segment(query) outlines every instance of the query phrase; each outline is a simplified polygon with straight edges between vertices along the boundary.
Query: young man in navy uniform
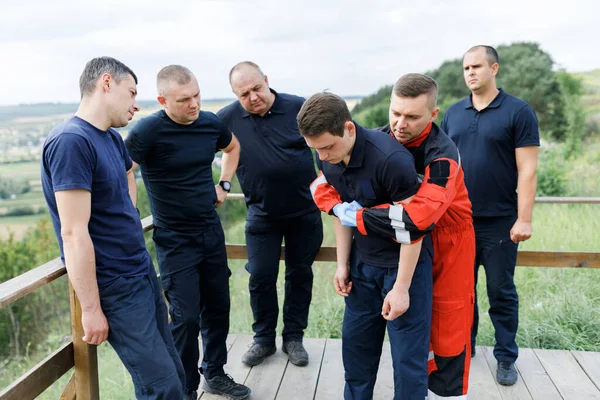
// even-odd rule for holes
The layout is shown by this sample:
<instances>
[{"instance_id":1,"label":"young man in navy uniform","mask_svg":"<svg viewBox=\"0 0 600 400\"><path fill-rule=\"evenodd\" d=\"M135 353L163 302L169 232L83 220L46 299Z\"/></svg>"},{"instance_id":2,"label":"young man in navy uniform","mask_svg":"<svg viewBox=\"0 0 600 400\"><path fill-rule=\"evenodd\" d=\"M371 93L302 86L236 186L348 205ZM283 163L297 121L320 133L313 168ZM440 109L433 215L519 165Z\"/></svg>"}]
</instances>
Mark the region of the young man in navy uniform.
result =
<instances>
[{"instance_id":1,"label":"young man in navy uniform","mask_svg":"<svg viewBox=\"0 0 600 400\"><path fill-rule=\"evenodd\" d=\"M338 265L334 279L334 287L337 293L345 297L346 305L343 324L342 349L346 383L344 391L345 399L372 399L386 326L390 340L394 371L395 400L423 400L427 395L427 365L431 319L432 285L432 247L430 238L422 231L410 232L400 228L395 240L378 236L361 236L355 228L344 227L337 217L334 222ZM393 138L376 131L367 130L352 122L345 100L331 93L317 93L307 100L298 114L299 129L309 146L316 150L322 163L322 178L334 187L345 203L356 202L367 208L390 203L400 208L403 202L409 202L418 190L420 183L411 154Z\"/></svg>"},{"instance_id":2,"label":"young man in navy uniform","mask_svg":"<svg viewBox=\"0 0 600 400\"><path fill-rule=\"evenodd\" d=\"M238 100L217 112L227 126L239 139L242 148L237 174L248 209L245 235L248 254L247 270L250 274L249 287L251 306L254 318L253 329L255 333L253 344L241 360L248 365L257 365L276 351L275 342L278 313L277 286L282 240L285 240L285 294L283 306L283 349L292 364L302 367L308 363L308 355L302 343L304 331L307 327L313 280L312 265L323 239L321 216L311 197L309 185L316 177L313 155L298 131L296 116L303 102L303 98L275 91L269 88L268 78L254 62L245 61L233 66L229 76L230 85Z\"/></svg>"},{"instance_id":3,"label":"young man in navy uniform","mask_svg":"<svg viewBox=\"0 0 600 400\"><path fill-rule=\"evenodd\" d=\"M495 85L499 68L497 51L489 46L475 46L466 53L463 60L465 81L472 94L448 108L441 126L457 144L462 158L466 184L472 204L476 239L475 284L479 265L483 265L485 269L490 308L489 313L495 329L496 342L493 354L498 361L497 380L502 385L514 385L518 376L514 364L518 355L518 348L515 340L518 326L518 297L514 279L518 243L529 239L532 234L532 217L537 181L536 169L540 142L536 115L531 107L525 102L504 92ZM475 302L474 320L471 340L474 347L478 328L478 308Z\"/></svg>"},{"instance_id":4,"label":"young man in navy uniform","mask_svg":"<svg viewBox=\"0 0 600 400\"><path fill-rule=\"evenodd\" d=\"M178 65L171 65L162 69L157 76L158 100L165 109L140 120L131 130L126 143L135 166L141 165L155 226L153 233L163 288L170 305L171 331L185 370L186 383L185 398L195 400L200 379L198 368L199 354L198 335L202 334L203 356L200 371L204 376L203 390L228 396L234 399L246 399L251 391L243 385L235 383L223 368L227 361L226 339L229 331L230 298L229 291L229 271L223 230L215 209L225 200L239 157L239 143L218 117L212 113L200 111L200 94L197 80L189 69ZM215 153L221 149L224 153L219 184L214 186L212 174L212 163Z\"/></svg>"}]
</instances>

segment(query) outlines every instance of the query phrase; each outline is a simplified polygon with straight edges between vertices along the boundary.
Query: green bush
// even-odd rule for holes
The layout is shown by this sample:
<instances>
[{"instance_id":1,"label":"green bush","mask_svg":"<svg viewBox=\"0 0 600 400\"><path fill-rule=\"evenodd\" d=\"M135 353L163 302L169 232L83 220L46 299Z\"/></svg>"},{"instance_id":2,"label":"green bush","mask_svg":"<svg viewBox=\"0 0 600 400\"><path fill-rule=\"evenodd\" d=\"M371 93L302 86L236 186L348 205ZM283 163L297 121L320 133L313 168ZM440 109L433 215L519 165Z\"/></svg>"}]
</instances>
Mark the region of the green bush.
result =
<instances>
[{"instance_id":1,"label":"green bush","mask_svg":"<svg viewBox=\"0 0 600 400\"><path fill-rule=\"evenodd\" d=\"M557 145L546 149L544 145L541 150L539 158L537 175L538 179L537 184L537 196L568 196L567 164Z\"/></svg>"}]
</instances>

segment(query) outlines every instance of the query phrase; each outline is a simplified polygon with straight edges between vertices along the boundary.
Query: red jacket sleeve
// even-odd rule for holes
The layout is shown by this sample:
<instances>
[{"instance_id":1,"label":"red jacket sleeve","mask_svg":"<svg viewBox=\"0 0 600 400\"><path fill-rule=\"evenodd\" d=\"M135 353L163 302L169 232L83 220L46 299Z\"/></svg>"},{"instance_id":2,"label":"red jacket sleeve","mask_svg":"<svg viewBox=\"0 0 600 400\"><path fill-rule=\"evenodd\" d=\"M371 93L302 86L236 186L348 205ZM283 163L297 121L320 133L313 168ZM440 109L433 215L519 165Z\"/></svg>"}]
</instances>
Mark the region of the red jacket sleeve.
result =
<instances>
[{"instance_id":1,"label":"red jacket sleeve","mask_svg":"<svg viewBox=\"0 0 600 400\"><path fill-rule=\"evenodd\" d=\"M342 203L341 197L334 187L329 184L321 171L317 177L310 186L311 194L315 203L320 210L330 215L334 206L338 204Z\"/></svg>"}]
</instances>

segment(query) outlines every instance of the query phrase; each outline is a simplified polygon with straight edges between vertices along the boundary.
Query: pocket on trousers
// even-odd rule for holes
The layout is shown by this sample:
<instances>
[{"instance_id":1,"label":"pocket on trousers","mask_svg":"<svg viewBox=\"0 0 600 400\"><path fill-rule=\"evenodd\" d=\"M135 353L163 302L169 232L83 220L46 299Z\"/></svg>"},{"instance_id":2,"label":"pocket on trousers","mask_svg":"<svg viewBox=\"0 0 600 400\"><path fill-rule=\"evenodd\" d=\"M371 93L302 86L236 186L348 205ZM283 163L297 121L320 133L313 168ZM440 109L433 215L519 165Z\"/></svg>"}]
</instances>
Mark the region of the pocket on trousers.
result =
<instances>
[{"instance_id":1,"label":"pocket on trousers","mask_svg":"<svg viewBox=\"0 0 600 400\"><path fill-rule=\"evenodd\" d=\"M439 356L446 357L451 357L459 355L464 350L468 336L464 301L458 300L434 300L432 306L432 323L431 340L434 353Z\"/></svg>"},{"instance_id":2,"label":"pocket on trousers","mask_svg":"<svg viewBox=\"0 0 600 400\"><path fill-rule=\"evenodd\" d=\"M177 302L172 295L171 291L172 287L172 280L171 276L161 276L161 284L166 298L169 305L169 313L173 322L177 322L182 320L182 314Z\"/></svg>"}]
</instances>

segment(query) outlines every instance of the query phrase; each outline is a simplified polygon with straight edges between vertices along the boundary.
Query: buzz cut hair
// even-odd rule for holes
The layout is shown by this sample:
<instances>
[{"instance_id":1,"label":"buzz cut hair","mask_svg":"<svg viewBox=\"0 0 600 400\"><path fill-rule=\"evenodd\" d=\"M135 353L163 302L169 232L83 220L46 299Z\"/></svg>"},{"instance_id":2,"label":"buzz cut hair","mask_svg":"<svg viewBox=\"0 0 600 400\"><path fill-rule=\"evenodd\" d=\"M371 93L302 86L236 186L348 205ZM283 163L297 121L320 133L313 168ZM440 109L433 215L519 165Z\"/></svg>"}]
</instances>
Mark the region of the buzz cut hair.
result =
<instances>
[{"instance_id":1,"label":"buzz cut hair","mask_svg":"<svg viewBox=\"0 0 600 400\"><path fill-rule=\"evenodd\" d=\"M157 75L157 88L159 96L165 96L171 84L175 83L179 85L184 85L188 83L195 78L194 74L187 68L183 66L179 65L170 65L161 69Z\"/></svg>"},{"instance_id":2,"label":"buzz cut hair","mask_svg":"<svg viewBox=\"0 0 600 400\"><path fill-rule=\"evenodd\" d=\"M395 82L392 93L398 97L404 97L415 98L425 94L427 97L427 103L430 110L435 109L437 105L438 89L437 82L432 78L426 75L418 73L410 73L402 76Z\"/></svg>"},{"instance_id":3,"label":"buzz cut hair","mask_svg":"<svg viewBox=\"0 0 600 400\"><path fill-rule=\"evenodd\" d=\"M472 47L464 54L470 53L479 49L484 49L486 53L486 59L487 59L490 66L496 63L499 63L499 57L497 52L495 48L491 46L485 45L477 45Z\"/></svg>"},{"instance_id":4,"label":"buzz cut hair","mask_svg":"<svg viewBox=\"0 0 600 400\"><path fill-rule=\"evenodd\" d=\"M229 73L229 83L231 84L233 74L237 71L245 67L250 67L255 69L259 73L261 77L264 77L264 74L260 67L255 63L251 61L242 61L233 66Z\"/></svg>"}]
</instances>

